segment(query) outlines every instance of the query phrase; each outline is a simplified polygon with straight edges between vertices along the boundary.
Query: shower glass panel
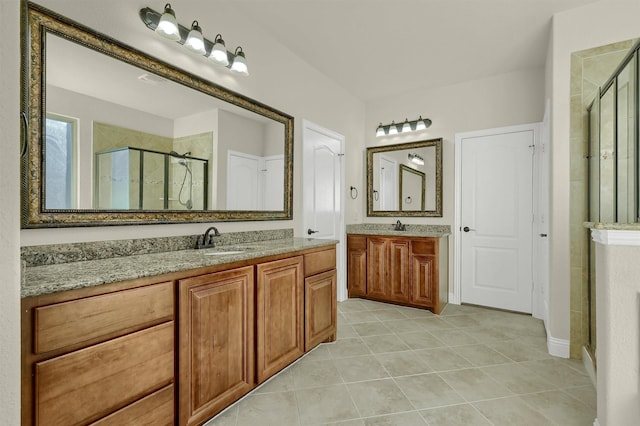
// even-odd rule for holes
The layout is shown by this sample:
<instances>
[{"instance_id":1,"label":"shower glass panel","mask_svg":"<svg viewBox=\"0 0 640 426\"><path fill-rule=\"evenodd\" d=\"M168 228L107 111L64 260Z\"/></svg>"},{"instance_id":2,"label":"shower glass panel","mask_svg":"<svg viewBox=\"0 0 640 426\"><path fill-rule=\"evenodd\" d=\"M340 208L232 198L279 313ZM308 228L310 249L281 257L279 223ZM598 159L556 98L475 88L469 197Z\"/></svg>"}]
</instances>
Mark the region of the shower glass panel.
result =
<instances>
[{"instance_id":1,"label":"shower glass panel","mask_svg":"<svg viewBox=\"0 0 640 426\"><path fill-rule=\"evenodd\" d=\"M636 91L635 86L635 61L631 60L617 76L617 127L616 131L617 137L617 197L617 222L627 223L634 221L635 213L635 203L636 197L634 189L635 136L634 138L635 126Z\"/></svg>"},{"instance_id":2,"label":"shower glass panel","mask_svg":"<svg viewBox=\"0 0 640 426\"><path fill-rule=\"evenodd\" d=\"M600 186L599 154L600 148L600 93L599 91L588 111L589 115L589 161L588 165L589 173L589 222L600 222L600 200L599 196Z\"/></svg>"},{"instance_id":3,"label":"shower glass panel","mask_svg":"<svg viewBox=\"0 0 640 426\"><path fill-rule=\"evenodd\" d=\"M105 210L135 209L156 210L204 210L208 208L208 188L207 184L208 168L208 160L178 154L174 152L167 153L129 147L95 153L95 187L94 204L96 209Z\"/></svg>"},{"instance_id":4,"label":"shower glass panel","mask_svg":"<svg viewBox=\"0 0 640 426\"><path fill-rule=\"evenodd\" d=\"M599 217L601 222L616 222L616 193L615 188L616 184L615 157L615 84L612 84L601 97L600 114L600 132L599 155L599 192L600 210Z\"/></svg>"}]
</instances>

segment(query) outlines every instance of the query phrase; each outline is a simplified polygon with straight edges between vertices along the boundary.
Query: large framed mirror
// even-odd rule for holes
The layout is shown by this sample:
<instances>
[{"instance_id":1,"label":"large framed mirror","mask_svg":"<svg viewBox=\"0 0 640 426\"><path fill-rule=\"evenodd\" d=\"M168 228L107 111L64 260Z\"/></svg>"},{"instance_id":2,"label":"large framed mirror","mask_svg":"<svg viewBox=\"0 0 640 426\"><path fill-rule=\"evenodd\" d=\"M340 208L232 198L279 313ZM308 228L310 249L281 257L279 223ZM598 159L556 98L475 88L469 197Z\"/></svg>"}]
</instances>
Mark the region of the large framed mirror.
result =
<instances>
[{"instance_id":1,"label":"large framed mirror","mask_svg":"<svg viewBox=\"0 0 640 426\"><path fill-rule=\"evenodd\" d=\"M23 228L220 221L283 220L292 219L293 155L293 117L275 109L181 70L35 4L28 3L24 47L24 74L26 137L23 161Z\"/></svg>"},{"instance_id":2,"label":"large framed mirror","mask_svg":"<svg viewBox=\"0 0 640 426\"><path fill-rule=\"evenodd\" d=\"M367 148L367 215L386 217L391 216L398 217L407 216L442 217L442 138L423 141Z\"/></svg>"}]
</instances>

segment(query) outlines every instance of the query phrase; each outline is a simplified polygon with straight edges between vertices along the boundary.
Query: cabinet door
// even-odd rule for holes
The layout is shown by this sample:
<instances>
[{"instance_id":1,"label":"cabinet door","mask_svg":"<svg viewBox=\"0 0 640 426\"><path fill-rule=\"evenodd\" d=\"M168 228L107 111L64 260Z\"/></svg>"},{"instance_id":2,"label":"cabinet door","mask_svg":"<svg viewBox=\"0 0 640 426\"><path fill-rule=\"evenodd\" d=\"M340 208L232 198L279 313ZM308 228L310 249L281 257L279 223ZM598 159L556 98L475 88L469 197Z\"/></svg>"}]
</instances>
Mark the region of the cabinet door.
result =
<instances>
[{"instance_id":1,"label":"cabinet door","mask_svg":"<svg viewBox=\"0 0 640 426\"><path fill-rule=\"evenodd\" d=\"M367 241L366 237L358 236L347 236L347 250L348 254L347 263L348 276L347 281L349 297L356 297L365 296L367 292L367 255L366 251L367 247Z\"/></svg>"},{"instance_id":2,"label":"cabinet door","mask_svg":"<svg viewBox=\"0 0 640 426\"><path fill-rule=\"evenodd\" d=\"M412 287L411 302L417 305L428 307L434 307L438 299L438 282L437 259L436 255L411 255L412 271Z\"/></svg>"},{"instance_id":3,"label":"cabinet door","mask_svg":"<svg viewBox=\"0 0 640 426\"><path fill-rule=\"evenodd\" d=\"M180 356L179 409L179 425L200 424L208 419L251 390L254 386L254 282L253 267L245 267L183 280L179 281L180 295L179 305L180 315L179 352Z\"/></svg>"},{"instance_id":4,"label":"cabinet door","mask_svg":"<svg viewBox=\"0 0 640 426\"><path fill-rule=\"evenodd\" d=\"M305 278L305 351L309 351L320 343L330 339L335 340L337 315L337 302L336 269Z\"/></svg>"},{"instance_id":5,"label":"cabinet door","mask_svg":"<svg viewBox=\"0 0 640 426\"><path fill-rule=\"evenodd\" d=\"M403 239L393 239L388 241L389 246L388 280L386 293L389 301L404 302L409 302L410 298L410 278L409 255L409 240Z\"/></svg>"},{"instance_id":6,"label":"cabinet door","mask_svg":"<svg viewBox=\"0 0 640 426\"><path fill-rule=\"evenodd\" d=\"M304 352L304 291L303 260L302 256L298 256L257 265L256 338L257 380L259 384L301 356Z\"/></svg>"},{"instance_id":7,"label":"cabinet door","mask_svg":"<svg viewBox=\"0 0 640 426\"><path fill-rule=\"evenodd\" d=\"M385 299L388 295L388 246L386 238L370 237L367 240L367 296L374 298L378 298Z\"/></svg>"}]
</instances>

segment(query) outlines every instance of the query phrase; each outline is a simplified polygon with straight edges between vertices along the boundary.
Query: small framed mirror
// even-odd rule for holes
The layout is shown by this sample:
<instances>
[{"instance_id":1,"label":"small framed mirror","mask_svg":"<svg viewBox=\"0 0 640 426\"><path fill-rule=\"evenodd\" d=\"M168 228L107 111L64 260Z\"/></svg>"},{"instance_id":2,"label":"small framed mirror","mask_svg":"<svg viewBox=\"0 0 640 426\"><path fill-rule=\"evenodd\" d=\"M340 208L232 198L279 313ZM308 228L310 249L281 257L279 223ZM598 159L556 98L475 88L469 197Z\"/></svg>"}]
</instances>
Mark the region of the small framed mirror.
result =
<instances>
[{"instance_id":1,"label":"small framed mirror","mask_svg":"<svg viewBox=\"0 0 640 426\"><path fill-rule=\"evenodd\" d=\"M367 148L367 216L378 217L392 216L423 217L442 217L442 138L423 141Z\"/></svg>"}]
</instances>

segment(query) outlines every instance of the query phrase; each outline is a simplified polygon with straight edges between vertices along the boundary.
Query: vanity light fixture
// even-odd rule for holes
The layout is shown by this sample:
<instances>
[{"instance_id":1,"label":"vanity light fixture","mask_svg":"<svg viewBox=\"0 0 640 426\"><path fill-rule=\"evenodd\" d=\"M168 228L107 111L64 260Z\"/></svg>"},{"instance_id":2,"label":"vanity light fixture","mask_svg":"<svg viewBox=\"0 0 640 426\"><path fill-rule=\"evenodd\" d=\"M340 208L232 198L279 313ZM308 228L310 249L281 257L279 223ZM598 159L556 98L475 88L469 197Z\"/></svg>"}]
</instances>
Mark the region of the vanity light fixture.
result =
<instances>
[{"instance_id":1,"label":"vanity light fixture","mask_svg":"<svg viewBox=\"0 0 640 426\"><path fill-rule=\"evenodd\" d=\"M424 161L423 157L418 154L414 153L409 153L408 156L409 161L417 165L424 165Z\"/></svg>"},{"instance_id":2,"label":"vanity light fixture","mask_svg":"<svg viewBox=\"0 0 640 426\"><path fill-rule=\"evenodd\" d=\"M376 137L379 137L389 135L394 135L400 133L404 133L423 130L431 126L432 122L430 119L419 116L419 118L415 120L410 121L407 119L400 125L396 124L393 120L391 124L383 125L381 122L376 129Z\"/></svg>"},{"instance_id":3,"label":"vanity light fixture","mask_svg":"<svg viewBox=\"0 0 640 426\"><path fill-rule=\"evenodd\" d=\"M245 76L249 76L245 53L241 46L237 47L234 53L227 51L224 41L219 33L212 42L205 38L197 20L193 21L191 27L187 28L177 23L175 12L171 7L170 3L167 3L162 14L148 7L141 9L139 13L141 19L147 27L163 37L176 42L184 46L190 51L208 58L215 64L228 68L235 73Z\"/></svg>"}]
</instances>

